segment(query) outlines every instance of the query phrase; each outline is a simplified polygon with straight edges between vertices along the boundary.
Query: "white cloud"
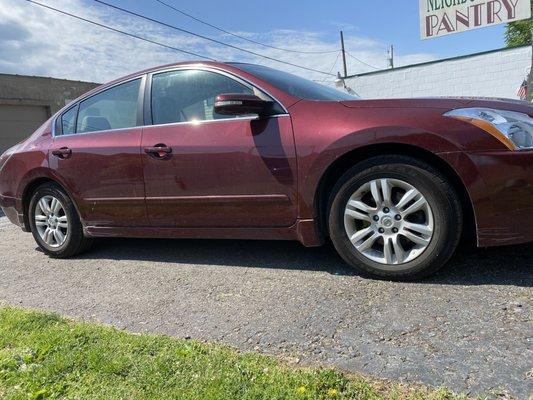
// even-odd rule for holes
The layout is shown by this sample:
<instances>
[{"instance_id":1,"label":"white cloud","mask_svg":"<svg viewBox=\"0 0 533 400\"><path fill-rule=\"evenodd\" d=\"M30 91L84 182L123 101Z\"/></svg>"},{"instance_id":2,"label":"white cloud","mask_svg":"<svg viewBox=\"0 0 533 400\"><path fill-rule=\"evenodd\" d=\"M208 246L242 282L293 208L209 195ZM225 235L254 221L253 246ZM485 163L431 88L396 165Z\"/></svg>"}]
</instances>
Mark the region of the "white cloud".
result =
<instances>
[{"instance_id":1,"label":"white cloud","mask_svg":"<svg viewBox=\"0 0 533 400\"><path fill-rule=\"evenodd\" d=\"M152 66L194 59L191 56L140 41L69 17L20 0L0 0L0 72L47 76L70 79L103 82ZM313 79L331 82L334 78L264 59L169 29L83 0L40 0L45 4L169 45L217 59L260 63ZM266 33L238 32L240 35L278 47L302 51L326 51L339 49L338 41L328 40L323 32L312 32L287 29L280 29ZM342 68L340 57L332 70L336 54L307 54L289 53L239 40L229 35L209 33L210 37L277 59L319 70L336 72ZM372 39L350 35L346 40L346 46L352 55L378 68L387 68L385 45ZM409 54L397 56L396 65L432 60L436 57L430 54ZM349 56L348 61L350 74L373 70Z\"/></svg>"}]
</instances>

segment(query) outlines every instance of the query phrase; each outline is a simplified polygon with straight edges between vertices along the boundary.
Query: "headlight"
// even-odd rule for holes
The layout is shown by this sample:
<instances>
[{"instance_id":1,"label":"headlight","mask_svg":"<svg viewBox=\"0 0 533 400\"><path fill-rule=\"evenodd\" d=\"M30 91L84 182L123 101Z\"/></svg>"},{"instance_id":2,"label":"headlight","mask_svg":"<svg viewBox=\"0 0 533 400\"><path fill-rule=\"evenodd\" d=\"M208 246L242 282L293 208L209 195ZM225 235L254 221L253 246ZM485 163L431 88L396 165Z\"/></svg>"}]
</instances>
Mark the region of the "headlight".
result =
<instances>
[{"instance_id":1,"label":"headlight","mask_svg":"<svg viewBox=\"0 0 533 400\"><path fill-rule=\"evenodd\" d=\"M533 148L533 119L526 114L516 112L483 108L467 108L453 110L444 114L444 116L455 118L468 122L484 130L499 140L511 150L516 150Z\"/></svg>"}]
</instances>

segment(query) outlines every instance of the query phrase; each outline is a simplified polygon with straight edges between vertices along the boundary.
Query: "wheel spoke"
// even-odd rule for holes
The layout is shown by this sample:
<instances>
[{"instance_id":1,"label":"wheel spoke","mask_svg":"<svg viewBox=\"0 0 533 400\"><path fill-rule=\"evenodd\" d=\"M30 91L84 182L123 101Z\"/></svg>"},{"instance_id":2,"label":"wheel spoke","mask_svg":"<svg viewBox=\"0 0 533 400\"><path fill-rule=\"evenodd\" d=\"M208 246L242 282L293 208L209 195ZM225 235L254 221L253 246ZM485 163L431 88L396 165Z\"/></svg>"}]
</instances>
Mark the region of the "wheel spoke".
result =
<instances>
[{"instance_id":1,"label":"wheel spoke","mask_svg":"<svg viewBox=\"0 0 533 400\"><path fill-rule=\"evenodd\" d=\"M47 219L46 216L42 215L35 215L35 222L36 226L45 226L47 225L46 222Z\"/></svg>"},{"instance_id":2,"label":"wheel spoke","mask_svg":"<svg viewBox=\"0 0 533 400\"><path fill-rule=\"evenodd\" d=\"M382 203L382 198L380 193L380 189L378 187L377 181L375 180L370 183L371 193L373 198L375 202L377 207L379 207Z\"/></svg>"},{"instance_id":3,"label":"wheel spoke","mask_svg":"<svg viewBox=\"0 0 533 400\"><path fill-rule=\"evenodd\" d=\"M406 216L415 212L419 210L426 205L427 205L427 203L424 197L420 197L420 198L415 201L415 202L402 212L403 215Z\"/></svg>"},{"instance_id":4,"label":"wheel spoke","mask_svg":"<svg viewBox=\"0 0 533 400\"><path fill-rule=\"evenodd\" d=\"M62 244L64 240L65 236L64 235L60 230L57 229L53 231L53 235L58 245Z\"/></svg>"},{"instance_id":5,"label":"wheel spoke","mask_svg":"<svg viewBox=\"0 0 533 400\"><path fill-rule=\"evenodd\" d=\"M374 233L367 239L360 244L358 245L356 245L357 251L358 249L361 253L362 252L370 248L374 243L380 235L378 233Z\"/></svg>"},{"instance_id":6,"label":"wheel spoke","mask_svg":"<svg viewBox=\"0 0 533 400\"><path fill-rule=\"evenodd\" d=\"M52 213L57 214L61 208L61 203L55 198L53 198L51 202L50 209Z\"/></svg>"},{"instance_id":7,"label":"wheel spoke","mask_svg":"<svg viewBox=\"0 0 533 400\"><path fill-rule=\"evenodd\" d=\"M361 201L357 200L349 200L346 208L345 212L352 217L359 220L369 221L371 220L369 214L373 209L368 205Z\"/></svg>"},{"instance_id":8,"label":"wheel spoke","mask_svg":"<svg viewBox=\"0 0 533 400\"><path fill-rule=\"evenodd\" d=\"M383 251L386 263L389 264L393 264L392 251L392 247L391 243L392 239L390 238L385 238L384 241L384 247Z\"/></svg>"},{"instance_id":9,"label":"wheel spoke","mask_svg":"<svg viewBox=\"0 0 533 400\"><path fill-rule=\"evenodd\" d=\"M416 233L418 233L423 236L431 236L433 232L433 230L430 226L422 224L418 224L412 223L405 221L403 225L404 225L404 229L407 229Z\"/></svg>"},{"instance_id":10,"label":"wheel spoke","mask_svg":"<svg viewBox=\"0 0 533 400\"><path fill-rule=\"evenodd\" d=\"M381 185L381 189L383 194L383 200L385 204L385 205L390 206L391 204L391 187L388 179L381 179L380 181Z\"/></svg>"},{"instance_id":11,"label":"wheel spoke","mask_svg":"<svg viewBox=\"0 0 533 400\"><path fill-rule=\"evenodd\" d=\"M66 216L62 216L58 218L58 227L63 228L68 228L68 221Z\"/></svg>"},{"instance_id":12,"label":"wheel spoke","mask_svg":"<svg viewBox=\"0 0 533 400\"><path fill-rule=\"evenodd\" d=\"M369 215L363 213L356 210L353 210L346 207L345 214L348 215L353 218L358 220L371 221L371 219Z\"/></svg>"},{"instance_id":13,"label":"wheel spoke","mask_svg":"<svg viewBox=\"0 0 533 400\"><path fill-rule=\"evenodd\" d=\"M46 214L50 213L50 208L45 198L44 197L40 199L38 203L41 210L44 214Z\"/></svg>"},{"instance_id":14,"label":"wheel spoke","mask_svg":"<svg viewBox=\"0 0 533 400\"><path fill-rule=\"evenodd\" d=\"M50 245L54 244L53 243L53 236L52 232L50 228L47 228L44 233L44 237L43 238L46 243Z\"/></svg>"},{"instance_id":15,"label":"wheel spoke","mask_svg":"<svg viewBox=\"0 0 533 400\"><path fill-rule=\"evenodd\" d=\"M398 263L402 263L405 258L405 252L400 242L398 234L392 238L392 242L397 262Z\"/></svg>"},{"instance_id":16,"label":"wheel spoke","mask_svg":"<svg viewBox=\"0 0 533 400\"><path fill-rule=\"evenodd\" d=\"M407 230L403 230L402 229L401 234L409 240L415 243L420 245L425 246L429 243L430 239L421 237Z\"/></svg>"},{"instance_id":17,"label":"wheel spoke","mask_svg":"<svg viewBox=\"0 0 533 400\"><path fill-rule=\"evenodd\" d=\"M356 232L350 237L350 240L354 245L367 236L371 233L373 233L373 229L371 227L367 227Z\"/></svg>"},{"instance_id":18,"label":"wheel spoke","mask_svg":"<svg viewBox=\"0 0 533 400\"><path fill-rule=\"evenodd\" d=\"M363 211L364 213L368 213L373 210L372 209L371 207L361 201L357 200L350 200L347 205L353 209Z\"/></svg>"},{"instance_id":19,"label":"wheel spoke","mask_svg":"<svg viewBox=\"0 0 533 400\"><path fill-rule=\"evenodd\" d=\"M408 204L411 200L415 198L418 193L418 191L414 189L409 189L411 190L406 191L402 197L398 202L395 207L399 210L400 210Z\"/></svg>"}]
</instances>

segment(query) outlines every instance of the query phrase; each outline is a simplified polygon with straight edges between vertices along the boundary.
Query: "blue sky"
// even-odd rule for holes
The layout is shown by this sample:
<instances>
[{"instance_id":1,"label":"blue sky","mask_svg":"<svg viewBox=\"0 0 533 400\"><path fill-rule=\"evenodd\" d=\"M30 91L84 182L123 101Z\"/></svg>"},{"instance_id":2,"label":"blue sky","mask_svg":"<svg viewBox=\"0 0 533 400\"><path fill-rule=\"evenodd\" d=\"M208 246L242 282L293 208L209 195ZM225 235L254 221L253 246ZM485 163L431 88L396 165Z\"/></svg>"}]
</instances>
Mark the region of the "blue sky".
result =
<instances>
[{"instance_id":1,"label":"blue sky","mask_svg":"<svg viewBox=\"0 0 533 400\"><path fill-rule=\"evenodd\" d=\"M339 29L344 30L347 50L357 58L379 69L387 68L386 53L389 43L395 44L397 66L427 61L504 47L503 25L422 41L419 32L418 0L284 1L229 0L224 3L213 0L193 1L163 0L193 15L225 29L274 46L296 50L325 51L339 49ZM174 51L138 41L36 6L22 0L0 0L0 72L36 75L103 82L146 67L192 59ZM90 0L37 0L43 3L172 46L207 55L218 60L233 60L261 63L317 80L332 80L326 75L307 71L249 55L230 48L220 46L122 13ZM267 56L320 70L338 72L342 67L336 54L304 55L279 51L248 43L207 27L167 8L153 0L104 0L110 3ZM374 69L348 57L348 68L350 74L366 72Z\"/></svg>"},{"instance_id":2,"label":"blue sky","mask_svg":"<svg viewBox=\"0 0 533 400\"><path fill-rule=\"evenodd\" d=\"M385 47L389 42L396 46L398 53L434 53L441 57L449 57L504 47L504 25L476 30L430 40L420 40L418 0L354 0L310 1L298 0L288 1L272 0L267 2L259 1L231 0L227 2L227 6L220 7L221 1L205 0L200 2L172 0L164 0L190 14L231 31L240 31L262 33L283 29L323 32L333 41L338 39L338 31L343 29L347 38L351 35L366 37L379 41ZM149 1L108 0L125 8L137 10L175 24L207 34L217 32L186 17L172 12L162 6Z\"/></svg>"}]
</instances>

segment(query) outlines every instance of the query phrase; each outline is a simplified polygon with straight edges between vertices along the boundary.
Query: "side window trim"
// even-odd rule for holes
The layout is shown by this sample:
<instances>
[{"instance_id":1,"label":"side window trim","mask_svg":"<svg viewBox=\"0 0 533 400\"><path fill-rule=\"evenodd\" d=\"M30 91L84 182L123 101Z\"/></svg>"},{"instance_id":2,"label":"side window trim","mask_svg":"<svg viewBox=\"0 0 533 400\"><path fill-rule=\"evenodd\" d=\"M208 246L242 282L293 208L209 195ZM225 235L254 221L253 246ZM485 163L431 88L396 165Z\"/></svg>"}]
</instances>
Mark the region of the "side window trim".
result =
<instances>
[{"instance_id":1,"label":"side window trim","mask_svg":"<svg viewBox=\"0 0 533 400\"><path fill-rule=\"evenodd\" d=\"M153 125L151 103L152 105L152 88L153 76L158 74L176 71L198 70L212 72L233 80L238 83L247 87L253 91L259 91L276 103L284 110L284 113L277 114L272 116L277 116L288 115L288 112L281 102L263 89L237 76L225 71L209 68L187 66L185 67L180 67L172 68L150 72L146 76L146 81L144 91L144 111L143 113L145 126L149 126ZM250 119L253 117L237 117L235 118L231 118L209 121L201 121L204 122L220 122L237 119ZM159 125L171 125L177 123L167 123L165 124L156 124ZM191 122L176 122L182 124L186 124Z\"/></svg>"},{"instance_id":2,"label":"side window trim","mask_svg":"<svg viewBox=\"0 0 533 400\"><path fill-rule=\"evenodd\" d=\"M60 136L83 135L87 135L87 134L121 130L126 129L138 128L146 125L144 116L145 98L145 88L147 80L147 74L143 74L124 81L121 81L111 86L103 88L103 89L88 96L82 98L56 116L52 125L53 133L52 131L53 137ZM96 131L80 133L77 132L77 123L79 112L79 107L81 103L108 90L123 84L133 81L141 78L137 100L137 110L136 121L137 125L135 127L127 128L120 128L101 131ZM76 114L74 124L75 133L63 135L62 128L62 116L74 108L76 108Z\"/></svg>"},{"instance_id":3,"label":"side window trim","mask_svg":"<svg viewBox=\"0 0 533 400\"><path fill-rule=\"evenodd\" d=\"M144 125L146 126L153 125L152 114L152 94L151 96L152 88L152 81L154 73L150 73L146 75L146 79L143 96L144 100L143 115Z\"/></svg>"},{"instance_id":4,"label":"side window trim","mask_svg":"<svg viewBox=\"0 0 533 400\"><path fill-rule=\"evenodd\" d=\"M141 127L145 125L144 112L145 92L145 88L147 80L147 74L142 74L141 79L137 101L137 127Z\"/></svg>"}]
</instances>

